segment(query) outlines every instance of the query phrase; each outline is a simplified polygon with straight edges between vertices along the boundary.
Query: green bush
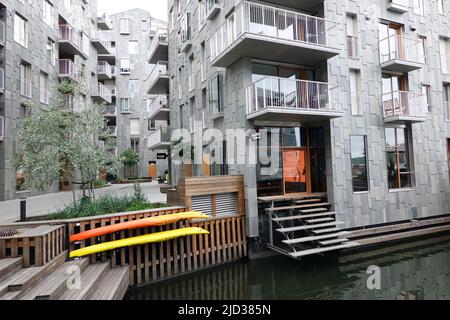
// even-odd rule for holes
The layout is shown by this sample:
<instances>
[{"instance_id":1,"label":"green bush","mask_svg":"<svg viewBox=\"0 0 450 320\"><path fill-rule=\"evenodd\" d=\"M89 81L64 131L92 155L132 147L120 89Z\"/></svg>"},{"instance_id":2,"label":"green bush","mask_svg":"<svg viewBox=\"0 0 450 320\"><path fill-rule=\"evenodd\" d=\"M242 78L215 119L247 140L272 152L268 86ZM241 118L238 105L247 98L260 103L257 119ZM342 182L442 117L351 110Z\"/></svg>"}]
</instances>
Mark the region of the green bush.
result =
<instances>
[{"instance_id":1,"label":"green bush","mask_svg":"<svg viewBox=\"0 0 450 320\"><path fill-rule=\"evenodd\" d=\"M118 197L106 196L100 198L96 200L92 200L87 197L68 206L63 209L49 215L47 219L54 220L60 220L77 218L109 214L124 212L144 210L164 207L166 204L151 203L146 199L139 184L134 184L134 193L132 196L128 195Z\"/></svg>"}]
</instances>

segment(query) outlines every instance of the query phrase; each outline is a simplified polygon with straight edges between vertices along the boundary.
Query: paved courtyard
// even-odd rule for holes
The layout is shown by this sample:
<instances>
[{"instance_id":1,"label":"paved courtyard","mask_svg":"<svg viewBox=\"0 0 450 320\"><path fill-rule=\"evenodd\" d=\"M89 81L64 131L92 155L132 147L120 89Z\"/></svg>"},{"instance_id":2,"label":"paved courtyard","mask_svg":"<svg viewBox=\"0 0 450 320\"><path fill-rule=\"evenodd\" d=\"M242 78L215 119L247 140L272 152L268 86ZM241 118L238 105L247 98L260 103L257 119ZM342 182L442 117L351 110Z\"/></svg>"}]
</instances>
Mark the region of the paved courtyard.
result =
<instances>
[{"instance_id":1,"label":"paved courtyard","mask_svg":"<svg viewBox=\"0 0 450 320\"><path fill-rule=\"evenodd\" d=\"M27 216L32 217L45 215L65 206L73 202L73 196L71 191L67 192L60 192L27 198ZM11 200L9 201L0 201L0 224L11 223L17 221L20 215L19 210L20 200ZM133 184L127 184L125 185L114 185L101 189L97 189L95 192L97 198L105 195L113 195L117 196L129 194L134 194ZM166 195L161 193L160 192L160 186L155 182L141 184L142 189L147 198L151 202L166 202ZM81 191L77 191L77 198L81 197Z\"/></svg>"}]
</instances>

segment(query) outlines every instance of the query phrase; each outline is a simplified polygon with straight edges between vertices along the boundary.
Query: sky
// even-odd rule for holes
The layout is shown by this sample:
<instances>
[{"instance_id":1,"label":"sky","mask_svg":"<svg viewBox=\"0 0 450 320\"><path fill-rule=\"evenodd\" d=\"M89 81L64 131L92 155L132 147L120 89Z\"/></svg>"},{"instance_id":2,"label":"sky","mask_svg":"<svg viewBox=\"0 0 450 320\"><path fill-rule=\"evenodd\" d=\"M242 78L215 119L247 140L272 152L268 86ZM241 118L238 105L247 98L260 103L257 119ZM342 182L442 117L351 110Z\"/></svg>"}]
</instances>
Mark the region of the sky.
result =
<instances>
[{"instance_id":1,"label":"sky","mask_svg":"<svg viewBox=\"0 0 450 320\"><path fill-rule=\"evenodd\" d=\"M150 12L152 17L166 21L168 20L168 15L167 11L168 7L167 0L98 0L98 11L105 11L111 14L132 9L139 8L146 10Z\"/></svg>"}]
</instances>

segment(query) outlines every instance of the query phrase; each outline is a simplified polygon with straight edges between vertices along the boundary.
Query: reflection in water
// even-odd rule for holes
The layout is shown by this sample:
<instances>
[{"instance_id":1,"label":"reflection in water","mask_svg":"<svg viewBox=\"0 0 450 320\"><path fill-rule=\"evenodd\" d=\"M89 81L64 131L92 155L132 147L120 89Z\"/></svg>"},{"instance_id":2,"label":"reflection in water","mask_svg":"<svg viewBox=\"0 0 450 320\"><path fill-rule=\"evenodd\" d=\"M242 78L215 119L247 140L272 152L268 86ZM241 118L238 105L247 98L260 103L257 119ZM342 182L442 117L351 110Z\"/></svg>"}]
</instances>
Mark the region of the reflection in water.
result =
<instances>
[{"instance_id":1,"label":"reflection in water","mask_svg":"<svg viewBox=\"0 0 450 320\"><path fill-rule=\"evenodd\" d=\"M450 235L429 239L351 253L344 256L310 257L301 261L297 261L287 257L279 256L252 261L246 260L155 284L132 289L126 294L126 299L139 300L188 300L267 299L411 299L450 299ZM381 290L369 290L366 285L369 275L365 272L370 265L378 265L381 269Z\"/></svg>"}]
</instances>

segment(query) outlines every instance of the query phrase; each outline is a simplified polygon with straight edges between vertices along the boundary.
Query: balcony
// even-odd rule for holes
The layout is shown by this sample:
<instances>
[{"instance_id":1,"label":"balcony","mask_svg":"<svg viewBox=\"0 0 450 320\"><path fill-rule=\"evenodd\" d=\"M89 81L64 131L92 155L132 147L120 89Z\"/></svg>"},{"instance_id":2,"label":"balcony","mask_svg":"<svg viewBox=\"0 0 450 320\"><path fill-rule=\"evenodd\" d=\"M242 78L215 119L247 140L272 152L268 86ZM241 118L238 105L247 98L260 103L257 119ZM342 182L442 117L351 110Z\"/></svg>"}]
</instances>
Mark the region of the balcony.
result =
<instances>
[{"instance_id":1,"label":"balcony","mask_svg":"<svg viewBox=\"0 0 450 320\"><path fill-rule=\"evenodd\" d=\"M31 81L25 79L21 79L20 81L21 87L21 96L23 96L27 98L32 98L32 85Z\"/></svg>"},{"instance_id":2,"label":"balcony","mask_svg":"<svg viewBox=\"0 0 450 320\"><path fill-rule=\"evenodd\" d=\"M0 116L0 141L4 141L5 135L5 120L3 116Z\"/></svg>"},{"instance_id":3,"label":"balcony","mask_svg":"<svg viewBox=\"0 0 450 320\"><path fill-rule=\"evenodd\" d=\"M409 0L388 0L388 2L387 9L392 11L400 13L404 13L408 12L409 8Z\"/></svg>"},{"instance_id":4,"label":"balcony","mask_svg":"<svg viewBox=\"0 0 450 320\"><path fill-rule=\"evenodd\" d=\"M5 22L0 20L0 46L4 46L5 45L6 37L6 31Z\"/></svg>"},{"instance_id":5,"label":"balcony","mask_svg":"<svg viewBox=\"0 0 450 320\"><path fill-rule=\"evenodd\" d=\"M107 127L108 133L111 136L117 137L117 127L115 126L109 126Z\"/></svg>"},{"instance_id":6,"label":"balcony","mask_svg":"<svg viewBox=\"0 0 450 320\"><path fill-rule=\"evenodd\" d=\"M213 20L215 17L220 11L222 6L221 2L223 1L219 0L206 0L206 19L209 20Z\"/></svg>"},{"instance_id":7,"label":"balcony","mask_svg":"<svg viewBox=\"0 0 450 320\"><path fill-rule=\"evenodd\" d=\"M112 27L111 20L108 14L106 13L99 13L99 15L97 18L97 25L100 30L112 30Z\"/></svg>"},{"instance_id":8,"label":"balcony","mask_svg":"<svg viewBox=\"0 0 450 320\"><path fill-rule=\"evenodd\" d=\"M58 59L59 73L59 77L65 79L74 81L78 82L80 81L80 77L78 72L78 68L76 66L74 62L68 59L60 59L59 61Z\"/></svg>"},{"instance_id":9,"label":"balcony","mask_svg":"<svg viewBox=\"0 0 450 320\"><path fill-rule=\"evenodd\" d=\"M112 65L115 65L116 61L116 51L115 47L111 47L111 45L108 49L109 53L105 54L98 53L98 59L102 61L106 61Z\"/></svg>"},{"instance_id":10,"label":"balcony","mask_svg":"<svg viewBox=\"0 0 450 320\"><path fill-rule=\"evenodd\" d=\"M151 151L158 150L170 150L171 142L171 137L169 131L166 129L161 128L151 133L148 137L148 147Z\"/></svg>"},{"instance_id":11,"label":"balcony","mask_svg":"<svg viewBox=\"0 0 450 320\"><path fill-rule=\"evenodd\" d=\"M92 98L97 101L95 102L101 103L105 103L110 104L112 99L112 94L110 90L104 85L102 83L98 83L97 86L94 87L92 91Z\"/></svg>"},{"instance_id":12,"label":"balcony","mask_svg":"<svg viewBox=\"0 0 450 320\"><path fill-rule=\"evenodd\" d=\"M108 80L112 79L112 68L110 64L108 62L104 61L99 61L98 64L98 71L97 69L98 80L102 81L104 80Z\"/></svg>"},{"instance_id":13,"label":"balcony","mask_svg":"<svg viewBox=\"0 0 450 320\"><path fill-rule=\"evenodd\" d=\"M322 18L306 15L269 6L248 2L242 2L236 8L235 14L229 17L225 23L211 36L211 61L213 66L220 67L228 67L242 57L251 57L257 59L276 61L281 61L288 63L314 66L339 54L339 51L332 42L336 42L336 37L330 36L330 30L337 29L335 24Z\"/></svg>"},{"instance_id":14,"label":"balcony","mask_svg":"<svg viewBox=\"0 0 450 320\"><path fill-rule=\"evenodd\" d=\"M420 69L425 66L425 55L422 43L419 39L410 39L406 37L398 35L393 35L380 41L380 59L381 67L384 71L402 73L406 73Z\"/></svg>"},{"instance_id":15,"label":"balcony","mask_svg":"<svg viewBox=\"0 0 450 320\"><path fill-rule=\"evenodd\" d=\"M151 64L155 64L159 61L167 61L168 59L168 39L167 34L159 34L161 35L156 35L153 37L149 47L149 63Z\"/></svg>"},{"instance_id":16,"label":"balcony","mask_svg":"<svg viewBox=\"0 0 450 320\"><path fill-rule=\"evenodd\" d=\"M418 93L402 91L394 91L396 92L387 93L382 96L383 111L385 123L403 123L410 122L408 123L424 122L427 120L426 115L426 97L423 93Z\"/></svg>"},{"instance_id":17,"label":"balcony","mask_svg":"<svg viewBox=\"0 0 450 320\"><path fill-rule=\"evenodd\" d=\"M116 85L105 85L105 86L110 92L112 97L115 97L117 94L117 89Z\"/></svg>"},{"instance_id":18,"label":"balcony","mask_svg":"<svg viewBox=\"0 0 450 320\"><path fill-rule=\"evenodd\" d=\"M247 117L248 120L253 120L273 122L279 121L296 122L303 124L318 122L335 118L342 117L343 113L340 108L339 99L339 87L330 85L328 83L272 77L265 77L255 82L246 89Z\"/></svg>"},{"instance_id":19,"label":"balcony","mask_svg":"<svg viewBox=\"0 0 450 320\"><path fill-rule=\"evenodd\" d=\"M303 11L308 12L312 12L317 9L319 9L323 6L324 0L300 0L302 1L296 0L268 0L265 2L269 2L275 5L276 5Z\"/></svg>"},{"instance_id":20,"label":"balcony","mask_svg":"<svg viewBox=\"0 0 450 320\"><path fill-rule=\"evenodd\" d=\"M110 54L110 46L109 42L105 39L103 32L100 30L92 30L91 35L91 41L93 45L97 50L98 55L99 54L103 54L107 55Z\"/></svg>"},{"instance_id":21,"label":"balcony","mask_svg":"<svg viewBox=\"0 0 450 320\"><path fill-rule=\"evenodd\" d=\"M63 100L64 106L71 110L74 110L75 108L75 97L71 94L66 94L63 96Z\"/></svg>"},{"instance_id":22,"label":"balcony","mask_svg":"<svg viewBox=\"0 0 450 320\"><path fill-rule=\"evenodd\" d=\"M163 120L168 121L170 117L170 112L168 104L168 97L164 95L160 95L151 103L149 113L149 119L153 120L154 121Z\"/></svg>"},{"instance_id":23,"label":"balcony","mask_svg":"<svg viewBox=\"0 0 450 320\"><path fill-rule=\"evenodd\" d=\"M149 85L147 93L150 94L169 94L169 81L168 66L168 62L162 61L158 61L154 68L150 74L147 82Z\"/></svg>"},{"instance_id":24,"label":"balcony","mask_svg":"<svg viewBox=\"0 0 450 320\"><path fill-rule=\"evenodd\" d=\"M60 55L73 56L77 55L82 56L85 60L87 57L82 49L83 47L81 39L79 35L75 29L69 25L59 25L59 51Z\"/></svg>"},{"instance_id":25,"label":"balcony","mask_svg":"<svg viewBox=\"0 0 450 320\"><path fill-rule=\"evenodd\" d=\"M104 116L107 117L116 117L117 115L117 107L114 105L107 105L105 109Z\"/></svg>"},{"instance_id":26,"label":"balcony","mask_svg":"<svg viewBox=\"0 0 450 320\"><path fill-rule=\"evenodd\" d=\"M0 67L0 94L3 94L5 89L5 76L4 69Z\"/></svg>"}]
</instances>

